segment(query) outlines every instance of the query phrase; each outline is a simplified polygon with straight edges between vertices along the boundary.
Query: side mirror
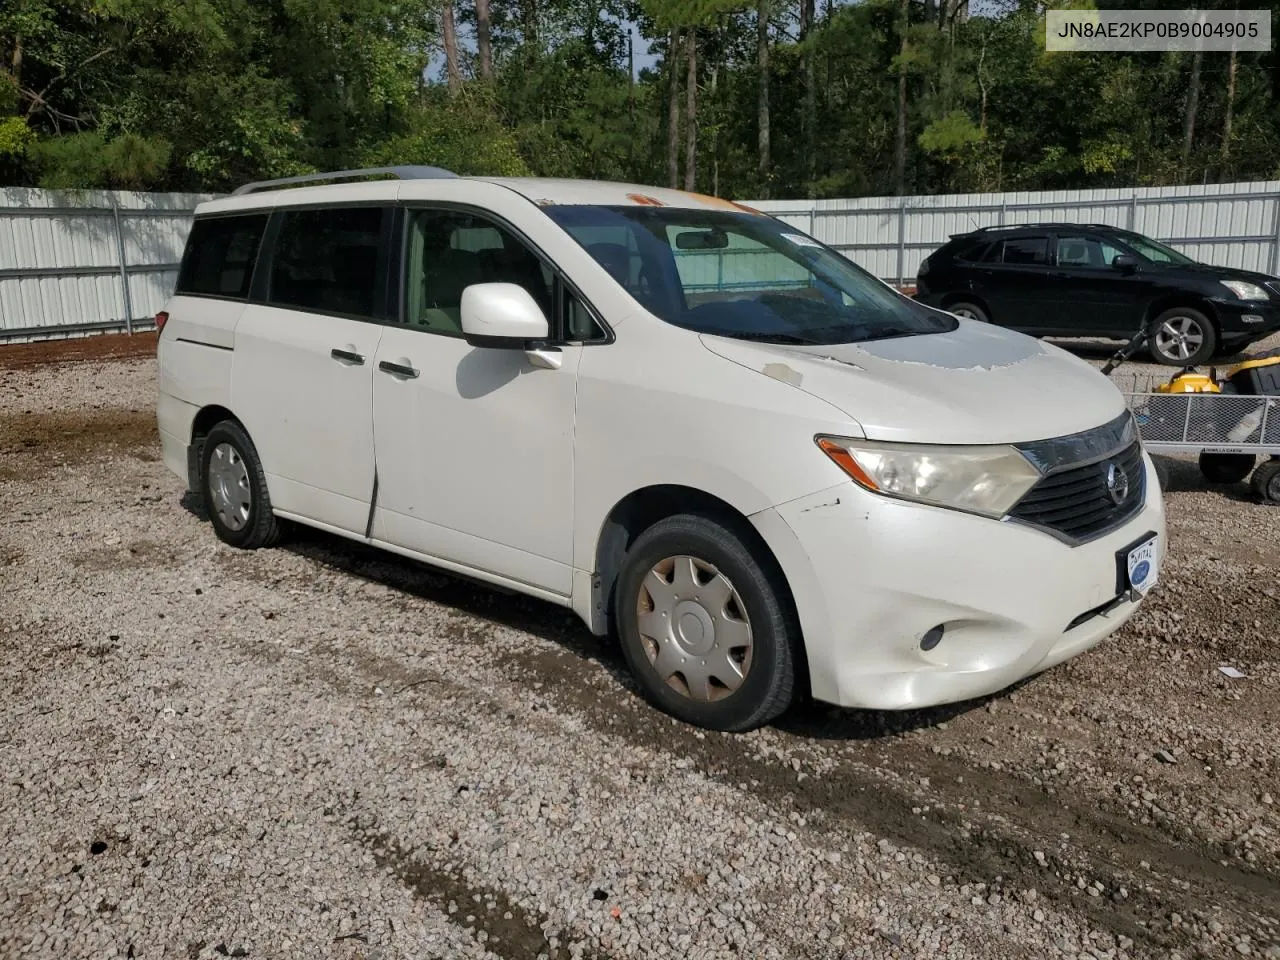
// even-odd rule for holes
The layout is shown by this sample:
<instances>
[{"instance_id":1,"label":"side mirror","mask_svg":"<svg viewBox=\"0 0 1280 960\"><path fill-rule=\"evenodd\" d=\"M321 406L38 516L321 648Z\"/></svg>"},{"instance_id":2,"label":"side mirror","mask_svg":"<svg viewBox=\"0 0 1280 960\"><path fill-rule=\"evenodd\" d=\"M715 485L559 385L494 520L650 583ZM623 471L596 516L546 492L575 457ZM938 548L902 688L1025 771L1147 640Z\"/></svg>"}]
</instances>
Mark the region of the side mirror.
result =
<instances>
[{"instance_id":1,"label":"side mirror","mask_svg":"<svg viewBox=\"0 0 1280 960\"><path fill-rule=\"evenodd\" d=\"M1138 266L1138 260L1133 256L1121 254L1115 257L1112 262L1112 267L1123 273L1131 273L1135 272Z\"/></svg>"},{"instance_id":2,"label":"side mirror","mask_svg":"<svg viewBox=\"0 0 1280 960\"><path fill-rule=\"evenodd\" d=\"M461 324L465 340L474 347L519 350L534 349L549 337L549 323L541 309L527 290L517 284L505 283L481 283L468 286L463 291L460 304Z\"/></svg>"}]
</instances>

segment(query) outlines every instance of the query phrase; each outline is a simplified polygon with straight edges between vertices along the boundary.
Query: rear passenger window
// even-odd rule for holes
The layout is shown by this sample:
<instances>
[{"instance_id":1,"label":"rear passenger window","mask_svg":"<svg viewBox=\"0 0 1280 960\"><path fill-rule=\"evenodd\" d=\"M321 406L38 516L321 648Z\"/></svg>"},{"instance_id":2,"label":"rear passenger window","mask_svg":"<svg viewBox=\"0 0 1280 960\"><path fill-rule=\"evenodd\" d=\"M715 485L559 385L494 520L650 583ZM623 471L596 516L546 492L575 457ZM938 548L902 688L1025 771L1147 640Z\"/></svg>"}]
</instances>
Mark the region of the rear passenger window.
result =
<instances>
[{"instance_id":1,"label":"rear passenger window","mask_svg":"<svg viewBox=\"0 0 1280 960\"><path fill-rule=\"evenodd\" d=\"M267 300L273 305L362 318L374 318L383 212L380 207L354 207L322 210L293 210L284 212L274 250Z\"/></svg>"},{"instance_id":2,"label":"rear passenger window","mask_svg":"<svg viewBox=\"0 0 1280 960\"><path fill-rule=\"evenodd\" d=\"M260 242L268 220L267 214L258 215L206 218L194 221L189 235L176 289L177 294L239 298L247 298Z\"/></svg>"},{"instance_id":3,"label":"rear passenger window","mask_svg":"<svg viewBox=\"0 0 1280 960\"><path fill-rule=\"evenodd\" d=\"M1047 264L1048 236L1025 237L1009 238L1004 241L1004 251L1003 260L1004 264L1033 265Z\"/></svg>"},{"instance_id":4,"label":"rear passenger window","mask_svg":"<svg viewBox=\"0 0 1280 960\"><path fill-rule=\"evenodd\" d=\"M975 241L961 245L954 255L956 260L964 262L980 262L992 245L986 241Z\"/></svg>"}]
</instances>

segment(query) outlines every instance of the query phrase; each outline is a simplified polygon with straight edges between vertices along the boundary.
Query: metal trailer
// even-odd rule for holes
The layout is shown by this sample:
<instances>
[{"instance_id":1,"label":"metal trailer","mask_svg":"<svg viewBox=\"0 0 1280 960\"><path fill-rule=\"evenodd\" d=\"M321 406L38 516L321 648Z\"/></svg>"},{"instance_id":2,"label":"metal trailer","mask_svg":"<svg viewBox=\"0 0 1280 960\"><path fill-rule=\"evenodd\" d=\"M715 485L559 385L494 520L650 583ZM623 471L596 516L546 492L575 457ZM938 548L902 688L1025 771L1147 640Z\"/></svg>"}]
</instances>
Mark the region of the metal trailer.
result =
<instances>
[{"instance_id":1,"label":"metal trailer","mask_svg":"<svg viewBox=\"0 0 1280 960\"><path fill-rule=\"evenodd\" d=\"M1112 375L1134 416L1144 445L1151 453L1194 454L1201 457L1201 468L1210 480L1216 480L1205 467L1205 458L1238 458L1242 479L1253 472L1252 485L1259 498L1269 502L1280 501L1280 397L1226 393L1183 393L1157 392L1155 387L1168 382L1168 375L1135 373ZM1253 457L1259 463L1255 469L1245 458Z\"/></svg>"}]
</instances>

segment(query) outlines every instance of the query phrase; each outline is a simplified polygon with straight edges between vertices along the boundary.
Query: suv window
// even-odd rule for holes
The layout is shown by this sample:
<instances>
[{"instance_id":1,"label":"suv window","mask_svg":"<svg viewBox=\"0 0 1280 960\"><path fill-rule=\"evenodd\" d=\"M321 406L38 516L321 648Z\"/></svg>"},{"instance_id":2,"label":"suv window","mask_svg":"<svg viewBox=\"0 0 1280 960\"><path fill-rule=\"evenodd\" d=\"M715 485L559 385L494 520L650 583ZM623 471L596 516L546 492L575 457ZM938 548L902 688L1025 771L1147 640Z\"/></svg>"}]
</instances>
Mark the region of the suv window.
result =
<instances>
[{"instance_id":1,"label":"suv window","mask_svg":"<svg viewBox=\"0 0 1280 960\"><path fill-rule=\"evenodd\" d=\"M1057 238L1056 251L1056 261L1059 266L1090 268L1108 268L1117 256L1121 255L1123 251L1118 247L1095 236L1077 235L1062 235Z\"/></svg>"},{"instance_id":2,"label":"suv window","mask_svg":"<svg viewBox=\"0 0 1280 960\"><path fill-rule=\"evenodd\" d=\"M969 263L982 261L993 246L998 249L1000 244L993 244L985 240L970 240L959 243L953 254L955 260Z\"/></svg>"},{"instance_id":3,"label":"suv window","mask_svg":"<svg viewBox=\"0 0 1280 960\"><path fill-rule=\"evenodd\" d=\"M468 285L489 282L513 283L525 287L549 320L554 321L557 287L564 291L565 338L572 341L600 339L605 334L583 304L560 284L554 270L510 230L479 215L465 211L418 209L410 212L405 275L405 319L408 324L449 335L461 335L461 295Z\"/></svg>"},{"instance_id":4,"label":"suv window","mask_svg":"<svg viewBox=\"0 0 1280 960\"><path fill-rule=\"evenodd\" d=\"M267 214L196 219L191 228L175 291L182 294L237 298L243 299L248 296L255 261L268 218Z\"/></svg>"},{"instance_id":5,"label":"suv window","mask_svg":"<svg viewBox=\"0 0 1280 960\"><path fill-rule=\"evenodd\" d=\"M383 212L381 207L340 207L326 210L287 210L283 214L272 260L268 302L275 305L362 318L374 318Z\"/></svg>"},{"instance_id":6,"label":"suv window","mask_svg":"<svg viewBox=\"0 0 1280 960\"><path fill-rule=\"evenodd\" d=\"M1003 263L1019 265L1040 265L1048 263L1048 236L1025 236L1021 237L1006 238L1003 245Z\"/></svg>"}]
</instances>

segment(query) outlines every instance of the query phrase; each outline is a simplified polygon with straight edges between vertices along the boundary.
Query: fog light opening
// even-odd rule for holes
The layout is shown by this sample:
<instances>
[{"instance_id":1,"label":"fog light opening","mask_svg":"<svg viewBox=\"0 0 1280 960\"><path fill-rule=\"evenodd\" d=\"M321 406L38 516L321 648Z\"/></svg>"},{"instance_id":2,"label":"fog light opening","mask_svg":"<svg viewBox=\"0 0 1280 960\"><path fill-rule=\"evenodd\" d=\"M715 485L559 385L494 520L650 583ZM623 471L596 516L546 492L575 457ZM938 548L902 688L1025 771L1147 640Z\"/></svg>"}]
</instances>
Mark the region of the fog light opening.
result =
<instances>
[{"instance_id":1,"label":"fog light opening","mask_svg":"<svg viewBox=\"0 0 1280 960\"><path fill-rule=\"evenodd\" d=\"M939 624L925 633L920 642L920 648L924 651L930 651L936 647L941 641L943 637L945 629L945 624Z\"/></svg>"}]
</instances>

